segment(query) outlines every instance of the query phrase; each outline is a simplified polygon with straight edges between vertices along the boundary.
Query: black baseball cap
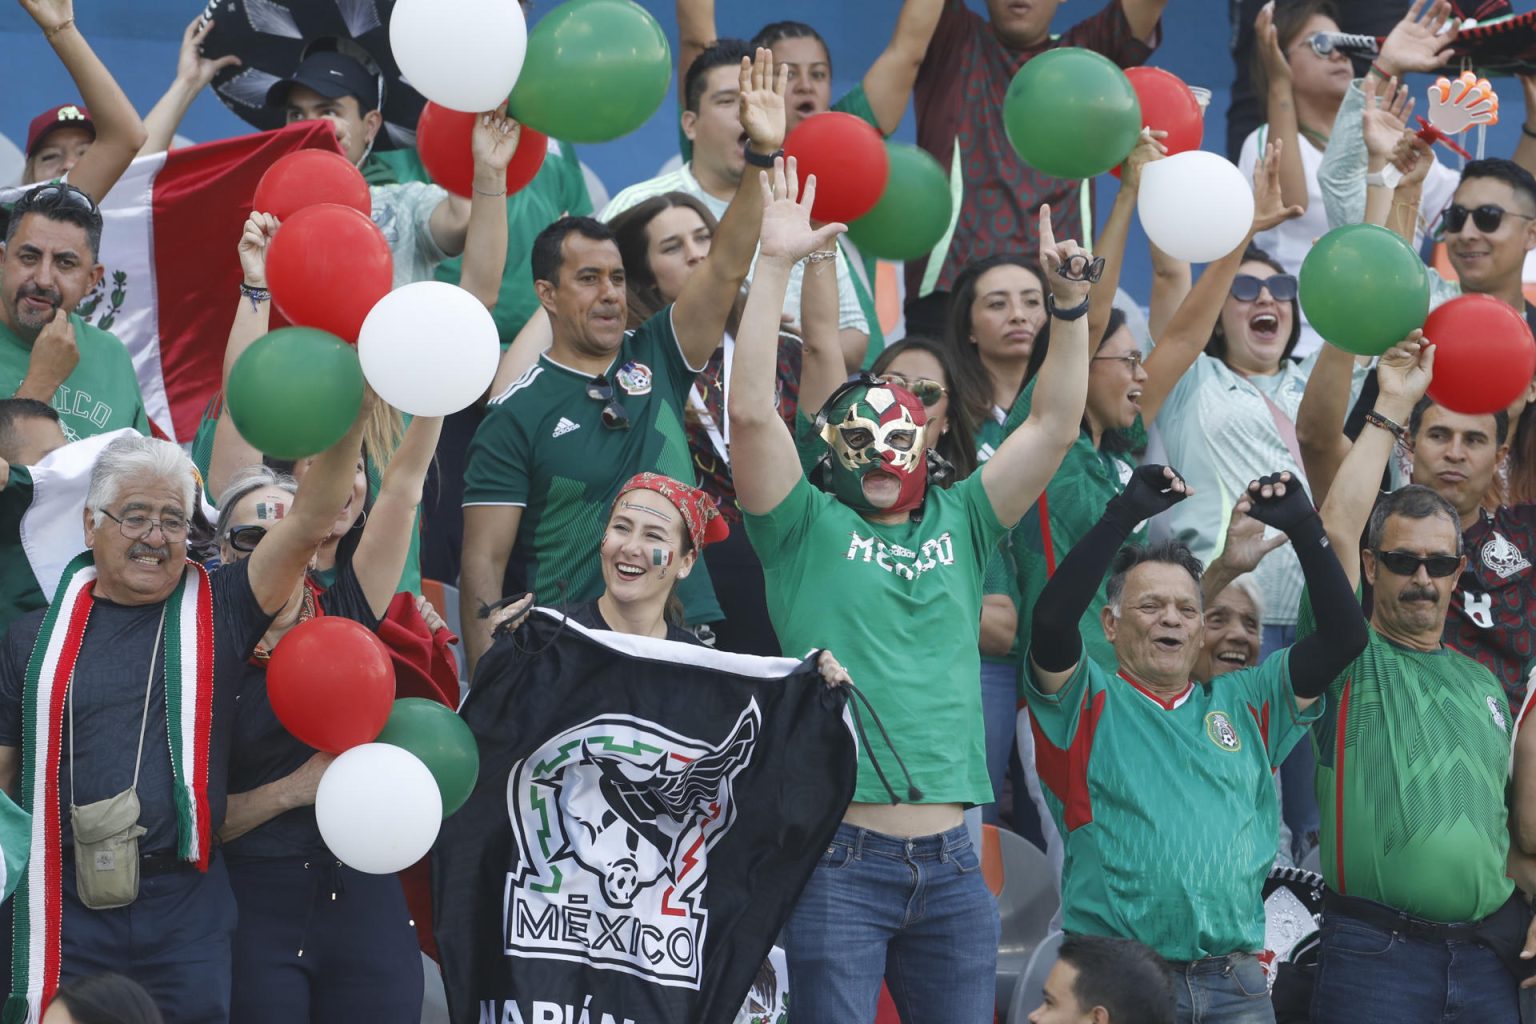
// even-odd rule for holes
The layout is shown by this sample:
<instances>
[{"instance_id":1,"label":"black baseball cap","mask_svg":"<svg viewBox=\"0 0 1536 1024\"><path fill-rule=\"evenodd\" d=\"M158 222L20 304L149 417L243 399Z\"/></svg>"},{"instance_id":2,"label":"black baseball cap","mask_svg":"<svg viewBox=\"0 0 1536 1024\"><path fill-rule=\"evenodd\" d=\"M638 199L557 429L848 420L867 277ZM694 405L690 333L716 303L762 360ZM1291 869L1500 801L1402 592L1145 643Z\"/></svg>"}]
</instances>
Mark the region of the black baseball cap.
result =
<instances>
[{"instance_id":1,"label":"black baseball cap","mask_svg":"<svg viewBox=\"0 0 1536 1024\"><path fill-rule=\"evenodd\" d=\"M361 110L365 113L376 108L379 100L379 84L377 78L366 70L361 63L351 57L335 51L318 51L306 57L289 77L278 81L269 88L266 99L268 106L282 106L286 101L290 87L299 84L329 99L335 99L349 95L358 100Z\"/></svg>"}]
</instances>

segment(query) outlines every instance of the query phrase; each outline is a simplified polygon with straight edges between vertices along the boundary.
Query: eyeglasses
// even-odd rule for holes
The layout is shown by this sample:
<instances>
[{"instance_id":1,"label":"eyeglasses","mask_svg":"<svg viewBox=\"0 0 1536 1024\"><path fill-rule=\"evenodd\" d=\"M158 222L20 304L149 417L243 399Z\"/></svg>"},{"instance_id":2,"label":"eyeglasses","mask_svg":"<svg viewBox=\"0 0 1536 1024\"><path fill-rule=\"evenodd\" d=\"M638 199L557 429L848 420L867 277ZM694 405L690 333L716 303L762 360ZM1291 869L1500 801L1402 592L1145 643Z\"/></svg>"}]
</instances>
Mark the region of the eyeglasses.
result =
<instances>
[{"instance_id":1,"label":"eyeglasses","mask_svg":"<svg viewBox=\"0 0 1536 1024\"><path fill-rule=\"evenodd\" d=\"M1231 296L1239 301L1250 302L1257 300L1261 290L1268 290L1272 298L1277 301L1291 301L1297 298L1298 291L1297 278L1289 274L1275 274L1263 279L1249 274L1239 274L1234 277L1230 290Z\"/></svg>"},{"instance_id":2,"label":"eyeglasses","mask_svg":"<svg viewBox=\"0 0 1536 1024\"><path fill-rule=\"evenodd\" d=\"M63 182L58 182L37 187L24 194L13 209L13 216L36 210L40 207L55 208L63 205L83 210L92 215L99 215L98 205L90 195L77 187Z\"/></svg>"},{"instance_id":3,"label":"eyeglasses","mask_svg":"<svg viewBox=\"0 0 1536 1024\"><path fill-rule=\"evenodd\" d=\"M1443 578L1451 576L1459 570L1461 561L1460 556L1443 554L1421 556L1408 552L1374 550L1376 557L1387 570L1396 576L1409 577L1415 575L1420 566L1424 567L1428 575L1433 578Z\"/></svg>"},{"instance_id":4,"label":"eyeglasses","mask_svg":"<svg viewBox=\"0 0 1536 1024\"><path fill-rule=\"evenodd\" d=\"M1492 233L1498 230L1504 216L1512 216L1533 221L1536 217L1508 211L1496 205L1486 204L1470 210L1462 205L1453 203L1443 213L1444 230L1449 233L1459 233L1464 227L1470 214L1476 229L1485 233Z\"/></svg>"},{"instance_id":5,"label":"eyeglasses","mask_svg":"<svg viewBox=\"0 0 1536 1024\"><path fill-rule=\"evenodd\" d=\"M267 528L259 525L247 525L232 528L227 535L227 539L231 548L236 551L247 553L253 552L259 543L267 533Z\"/></svg>"},{"instance_id":6,"label":"eyeglasses","mask_svg":"<svg viewBox=\"0 0 1536 1024\"><path fill-rule=\"evenodd\" d=\"M1090 361L1117 361L1123 363L1127 369L1134 373L1143 365L1144 361L1142 354L1137 350L1126 354L1111 356L1096 356L1090 357Z\"/></svg>"},{"instance_id":7,"label":"eyeglasses","mask_svg":"<svg viewBox=\"0 0 1536 1024\"><path fill-rule=\"evenodd\" d=\"M1307 37L1304 41L1318 57L1327 58L1336 51L1335 38L1331 33L1320 32Z\"/></svg>"},{"instance_id":8,"label":"eyeglasses","mask_svg":"<svg viewBox=\"0 0 1536 1024\"><path fill-rule=\"evenodd\" d=\"M1105 266L1105 261L1103 257L1094 258L1080 253L1068 257L1057 269L1056 273L1067 280L1097 282L1101 279Z\"/></svg>"},{"instance_id":9,"label":"eyeglasses","mask_svg":"<svg viewBox=\"0 0 1536 1024\"><path fill-rule=\"evenodd\" d=\"M587 386L586 391L588 398L606 403L601 413L603 426L609 429L629 429L630 419L626 409L616 400L614 388L604 374L597 374Z\"/></svg>"},{"instance_id":10,"label":"eyeglasses","mask_svg":"<svg viewBox=\"0 0 1536 1024\"><path fill-rule=\"evenodd\" d=\"M887 373L878 376L879 382L901 388L910 392L927 408L933 408L947 393L947 389L937 381L925 378L909 378L896 374Z\"/></svg>"},{"instance_id":11,"label":"eyeglasses","mask_svg":"<svg viewBox=\"0 0 1536 1024\"><path fill-rule=\"evenodd\" d=\"M166 541L175 542L186 538L188 531L188 522L183 518L171 516L163 517L158 519L136 513L130 514L120 518L103 508L102 513L120 525L120 531L125 539L140 540L148 536L154 529L159 528Z\"/></svg>"}]
</instances>

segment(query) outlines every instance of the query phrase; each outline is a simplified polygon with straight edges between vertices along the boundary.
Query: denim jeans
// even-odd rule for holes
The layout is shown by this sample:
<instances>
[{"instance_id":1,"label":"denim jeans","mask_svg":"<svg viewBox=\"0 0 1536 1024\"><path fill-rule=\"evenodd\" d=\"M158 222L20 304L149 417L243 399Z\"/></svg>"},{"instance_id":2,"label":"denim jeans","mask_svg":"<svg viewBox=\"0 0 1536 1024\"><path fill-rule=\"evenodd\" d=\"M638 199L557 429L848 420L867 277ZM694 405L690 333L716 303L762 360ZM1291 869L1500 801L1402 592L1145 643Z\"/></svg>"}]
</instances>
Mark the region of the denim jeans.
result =
<instances>
[{"instance_id":1,"label":"denim jeans","mask_svg":"<svg viewBox=\"0 0 1536 1024\"><path fill-rule=\"evenodd\" d=\"M999 923L996 902L982 880L978 856L963 825L940 834L905 839L843 824L839 827L797 903L784 933L795 1024L869 1024L874 1021L882 976L906 1024L992 1024Z\"/></svg>"},{"instance_id":2,"label":"denim jeans","mask_svg":"<svg viewBox=\"0 0 1536 1024\"><path fill-rule=\"evenodd\" d=\"M1018 702L1018 667L1014 665L982 661L980 678L987 767L994 795L993 802L982 805L983 823L996 825L999 820L998 802L1002 795L1013 745Z\"/></svg>"},{"instance_id":3,"label":"denim jeans","mask_svg":"<svg viewBox=\"0 0 1536 1024\"><path fill-rule=\"evenodd\" d=\"M1176 1020L1181 1024L1274 1024L1275 1018L1263 969L1257 957L1247 953L1236 953L1223 957L1213 957L1174 966L1173 978L1176 1001Z\"/></svg>"},{"instance_id":4,"label":"denim jeans","mask_svg":"<svg viewBox=\"0 0 1536 1024\"><path fill-rule=\"evenodd\" d=\"M1516 1024L1520 1021L1516 982L1497 955L1486 946L1468 940L1430 941L1390 931L1331 910L1322 923L1320 955L1312 1008L1311 1024L1354 1024L1361 1021L1389 1021L1393 1024Z\"/></svg>"}]
</instances>

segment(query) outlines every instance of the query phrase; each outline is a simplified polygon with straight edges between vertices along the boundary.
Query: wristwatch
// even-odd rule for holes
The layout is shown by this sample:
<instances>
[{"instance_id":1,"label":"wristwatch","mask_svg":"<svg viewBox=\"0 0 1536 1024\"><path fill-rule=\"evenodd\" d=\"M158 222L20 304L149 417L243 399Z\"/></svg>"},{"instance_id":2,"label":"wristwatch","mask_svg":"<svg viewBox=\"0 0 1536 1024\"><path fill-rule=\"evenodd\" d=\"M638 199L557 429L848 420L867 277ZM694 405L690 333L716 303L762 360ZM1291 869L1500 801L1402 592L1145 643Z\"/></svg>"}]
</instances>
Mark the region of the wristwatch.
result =
<instances>
[{"instance_id":1,"label":"wristwatch","mask_svg":"<svg viewBox=\"0 0 1536 1024\"><path fill-rule=\"evenodd\" d=\"M776 159L784 155L782 147L771 154L765 155L754 153L749 143L744 150L745 161L750 165L772 170Z\"/></svg>"},{"instance_id":2,"label":"wristwatch","mask_svg":"<svg viewBox=\"0 0 1536 1024\"><path fill-rule=\"evenodd\" d=\"M1366 185L1395 189L1405 175L1395 166L1388 163L1381 171L1369 173L1366 178Z\"/></svg>"},{"instance_id":3,"label":"wristwatch","mask_svg":"<svg viewBox=\"0 0 1536 1024\"><path fill-rule=\"evenodd\" d=\"M1079 305L1064 309L1058 309L1053 295L1048 292L1045 298L1045 303L1048 315L1066 322L1076 320L1087 314L1090 304L1090 299L1086 296Z\"/></svg>"}]
</instances>

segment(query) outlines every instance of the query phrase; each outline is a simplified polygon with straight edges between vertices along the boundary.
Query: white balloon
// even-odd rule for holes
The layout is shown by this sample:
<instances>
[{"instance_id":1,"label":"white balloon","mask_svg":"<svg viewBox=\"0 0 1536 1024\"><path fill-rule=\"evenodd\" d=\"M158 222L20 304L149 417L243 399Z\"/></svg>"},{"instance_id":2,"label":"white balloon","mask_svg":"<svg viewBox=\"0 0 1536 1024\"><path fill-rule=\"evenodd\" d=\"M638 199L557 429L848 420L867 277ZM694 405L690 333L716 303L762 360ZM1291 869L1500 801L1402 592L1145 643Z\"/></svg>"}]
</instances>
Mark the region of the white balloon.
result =
<instances>
[{"instance_id":1,"label":"white balloon","mask_svg":"<svg viewBox=\"0 0 1536 1024\"><path fill-rule=\"evenodd\" d=\"M1187 262L1209 262L1227 255L1246 237L1255 211L1252 187L1235 165L1212 152L1188 151L1146 164L1141 171L1138 204L1139 219L1149 240L1171 256Z\"/></svg>"},{"instance_id":2,"label":"white balloon","mask_svg":"<svg viewBox=\"0 0 1536 1024\"><path fill-rule=\"evenodd\" d=\"M359 871L372 874L392 874L412 865L426 855L437 837L443 815L440 791L428 767L412 753L394 745L368 742L344 751L326 768L316 792L315 813L319 831L328 848L341 862Z\"/></svg>"},{"instance_id":3,"label":"white balloon","mask_svg":"<svg viewBox=\"0 0 1536 1024\"><path fill-rule=\"evenodd\" d=\"M524 63L528 29L518 0L397 0L391 13L389 29L391 49L405 81L423 95L442 106L465 112L479 112L494 109L508 97Z\"/></svg>"},{"instance_id":4,"label":"white balloon","mask_svg":"<svg viewBox=\"0 0 1536 1024\"><path fill-rule=\"evenodd\" d=\"M484 393L493 380L500 357L498 331L491 315L480 301L460 287L437 281L420 281L392 290L371 309L363 324L358 337L358 352L364 376L375 392L389 404L411 415L444 416L470 406Z\"/></svg>"}]
</instances>

